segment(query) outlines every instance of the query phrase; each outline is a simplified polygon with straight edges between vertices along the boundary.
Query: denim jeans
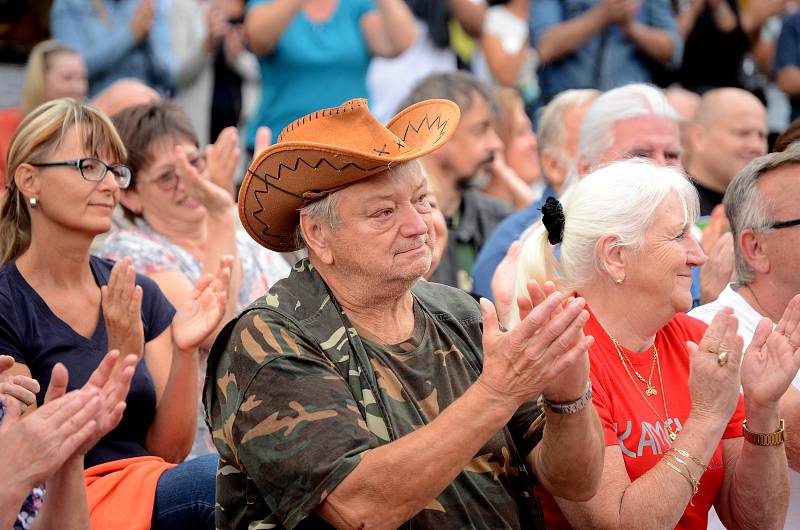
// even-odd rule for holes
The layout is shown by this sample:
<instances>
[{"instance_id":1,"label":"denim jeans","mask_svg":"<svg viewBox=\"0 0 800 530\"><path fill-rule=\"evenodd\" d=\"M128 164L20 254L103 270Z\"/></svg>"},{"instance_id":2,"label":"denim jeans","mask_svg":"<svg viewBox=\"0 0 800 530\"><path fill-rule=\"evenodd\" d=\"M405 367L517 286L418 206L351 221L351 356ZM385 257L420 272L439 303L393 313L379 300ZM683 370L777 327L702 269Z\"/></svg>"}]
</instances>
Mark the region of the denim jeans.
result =
<instances>
[{"instance_id":1,"label":"denim jeans","mask_svg":"<svg viewBox=\"0 0 800 530\"><path fill-rule=\"evenodd\" d=\"M152 530L206 530L215 530L215 485L218 455L209 454L182 463L163 473L157 485L152 521Z\"/></svg>"}]
</instances>

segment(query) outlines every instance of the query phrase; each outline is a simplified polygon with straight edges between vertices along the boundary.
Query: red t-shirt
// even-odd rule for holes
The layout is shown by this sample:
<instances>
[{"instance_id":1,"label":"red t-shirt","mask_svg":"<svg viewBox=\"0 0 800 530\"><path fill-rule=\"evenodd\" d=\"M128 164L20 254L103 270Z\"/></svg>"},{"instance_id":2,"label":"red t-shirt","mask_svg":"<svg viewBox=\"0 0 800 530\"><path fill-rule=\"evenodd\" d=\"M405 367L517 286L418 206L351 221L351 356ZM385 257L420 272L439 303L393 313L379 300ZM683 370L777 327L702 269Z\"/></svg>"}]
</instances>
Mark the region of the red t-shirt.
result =
<instances>
[{"instance_id":1,"label":"red t-shirt","mask_svg":"<svg viewBox=\"0 0 800 530\"><path fill-rule=\"evenodd\" d=\"M595 340L589 351L590 363L590 376L593 388L593 402L598 412L604 431L606 446L620 446L628 476L633 481L656 465L671 445L662 420L666 418L661 393L662 387L656 366L652 382L659 394L647 397L658 416L648 407L643 396L646 386L631 372L638 390L627 373L611 340L592 314L584 329L585 335L592 335ZM705 323L680 313L676 315L657 333L655 342L658 352L670 425L678 433L691 412L691 399L688 385L689 373L689 355L684 343L689 340L699 343L707 327ZM685 511L676 528L683 529L706 529L709 511L716 497L724 476L721 442L717 447L709 463L710 469L701 476L699 491ZM552 497L538 486L536 492L542 503L548 528L571 528ZM653 357L652 349L642 352L633 352L622 347L623 351L643 377L648 378ZM741 437L744 413L742 396L723 434L723 439Z\"/></svg>"}]
</instances>

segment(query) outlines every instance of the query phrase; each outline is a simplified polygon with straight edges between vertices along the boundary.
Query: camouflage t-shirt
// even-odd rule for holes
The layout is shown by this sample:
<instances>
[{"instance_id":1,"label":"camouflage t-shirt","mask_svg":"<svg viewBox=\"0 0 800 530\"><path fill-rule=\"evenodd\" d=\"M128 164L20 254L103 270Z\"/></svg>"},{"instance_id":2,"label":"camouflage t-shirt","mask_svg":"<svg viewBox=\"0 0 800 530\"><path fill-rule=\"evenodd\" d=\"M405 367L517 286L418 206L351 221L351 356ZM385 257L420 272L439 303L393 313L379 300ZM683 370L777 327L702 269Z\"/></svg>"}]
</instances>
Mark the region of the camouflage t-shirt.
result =
<instances>
[{"instance_id":1,"label":"camouflage t-shirt","mask_svg":"<svg viewBox=\"0 0 800 530\"><path fill-rule=\"evenodd\" d=\"M414 288L415 328L411 339L396 345L373 344L359 337L330 296L318 275L306 261L299 263L289 278L276 284L265 300L239 318L228 338L219 339L211 356L204 397L214 440L221 455L217 481L217 527L229 529L286 528L331 528L312 512L359 463L363 452L405 435L432 421L444 408L461 396L479 375L481 367L481 317L479 307L466 293L445 286L421 282ZM407 528L543 528L539 505L530 490L532 481L524 466L524 458L541 437L529 428L539 412L531 402L520 408L506 428L495 434L449 486L408 522ZM353 364L355 356L366 362Z\"/></svg>"}]
</instances>

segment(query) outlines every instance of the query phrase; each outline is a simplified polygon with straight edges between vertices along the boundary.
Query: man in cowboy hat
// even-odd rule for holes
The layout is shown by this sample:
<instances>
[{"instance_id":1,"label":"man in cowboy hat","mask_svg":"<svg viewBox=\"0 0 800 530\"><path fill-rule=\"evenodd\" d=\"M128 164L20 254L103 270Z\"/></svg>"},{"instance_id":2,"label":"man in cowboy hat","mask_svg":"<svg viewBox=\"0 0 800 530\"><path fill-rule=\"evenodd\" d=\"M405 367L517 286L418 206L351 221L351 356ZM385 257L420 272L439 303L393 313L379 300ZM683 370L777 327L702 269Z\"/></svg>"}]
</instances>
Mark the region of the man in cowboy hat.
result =
<instances>
[{"instance_id":1,"label":"man in cowboy hat","mask_svg":"<svg viewBox=\"0 0 800 530\"><path fill-rule=\"evenodd\" d=\"M420 280L430 266L434 236L426 181L416 159L446 143L459 121L458 106L447 100L429 100L404 109L384 127L368 112L366 100L353 100L340 107L312 113L287 127L274 145L256 157L243 183L239 201L240 216L251 237L267 248L288 252L305 245L309 257L222 331L211 351L204 397L208 419L220 456L217 498L218 528L394 528L408 523L417 528L544 528L544 522L533 489L534 483L561 497L583 501L594 496L602 470L603 437L588 382L588 348L592 340L580 331L588 316L581 299L567 300L551 286L530 285L533 298L541 301L512 331L500 330L492 304L484 301L480 307L464 291Z\"/></svg>"}]
</instances>

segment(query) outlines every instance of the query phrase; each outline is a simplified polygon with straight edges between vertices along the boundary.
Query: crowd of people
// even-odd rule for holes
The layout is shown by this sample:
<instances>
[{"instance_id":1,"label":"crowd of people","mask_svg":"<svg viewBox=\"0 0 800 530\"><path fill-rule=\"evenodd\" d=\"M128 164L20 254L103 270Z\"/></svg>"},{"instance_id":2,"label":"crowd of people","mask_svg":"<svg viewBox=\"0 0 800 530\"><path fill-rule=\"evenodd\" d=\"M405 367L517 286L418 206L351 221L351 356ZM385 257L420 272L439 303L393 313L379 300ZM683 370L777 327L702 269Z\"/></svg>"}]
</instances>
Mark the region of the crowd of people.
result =
<instances>
[{"instance_id":1,"label":"crowd of people","mask_svg":"<svg viewBox=\"0 0 800 530\"><path fill-rule=\"evenodd\" d=\"M0 462L0 529L493 528L800 528L800 221L800 117L800 15L794 0L108 0L53 0L50 38L32 47L18 107L0 110Z\"/></svg>"}]
</instances>

